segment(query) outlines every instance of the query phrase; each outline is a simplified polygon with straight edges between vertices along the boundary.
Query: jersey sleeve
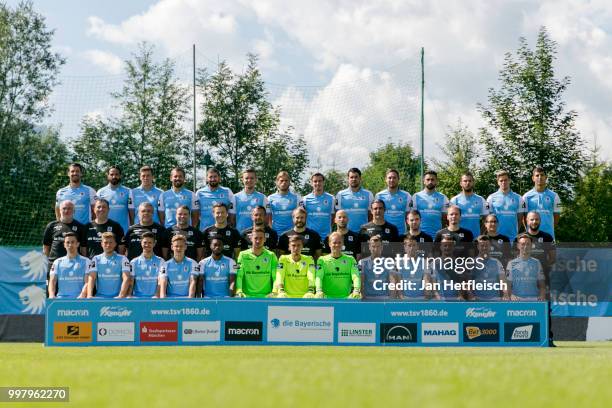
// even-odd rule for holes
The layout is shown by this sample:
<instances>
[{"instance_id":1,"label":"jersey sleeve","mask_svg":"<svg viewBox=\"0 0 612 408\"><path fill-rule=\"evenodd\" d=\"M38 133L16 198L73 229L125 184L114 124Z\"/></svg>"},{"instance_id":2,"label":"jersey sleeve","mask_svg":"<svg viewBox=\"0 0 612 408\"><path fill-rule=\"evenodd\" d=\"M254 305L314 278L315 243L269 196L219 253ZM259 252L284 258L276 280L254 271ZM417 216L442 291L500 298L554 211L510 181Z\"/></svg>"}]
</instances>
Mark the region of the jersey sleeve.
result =
<instances>
[{"instance_id":1,"label":"jersey sleeve","mask_svg":"<svg viewBox=\"0 0 612 408\"><path fill-rule=\"evenodd\" d=\"M164 212L165 210L164 193L161 193L158 200L158 211Z\"/></svg>"},{"instance_id":2,"label":"jersey sleeve","mask_svg":"<svg viewBox=\"0 0 612 408\"><path fill-rule=\"evenodd\" d=\"M53 242L53 223L49 223L46 227L43 236L43 245L47 246L51 246Z\"/></svg>"},{"instance_id":3,"label":"jersey sleeve","mask_svg":"<svg viewBox=\"0 0 612 408\"><path fill-rule=\"evenodd\" d=\"M322 290L322 283L325 275L324 270L325 263L323 259L321 258L317 259L317 263L315 275L315 287L317 292L321 292Z\"/></svg>"},{"instance_id":4,"label":"jersey sleeve","mask_svg":"<svg viewBox=\"0 0 612 408\"><path fill-rule=\"evenodd\" d=\"M360 275L364 275L365 273L364 268L365 270L365 259L361 259L357 262L357 266L359 273L360 271Z\"/></svg>"},{"instance_id":5,"label":"jersey sleeve","mask_svg":"<svg viewBox=\"0 0 612 408\"><path fill-rule=\"evenodd\" d=\"M338 192L335 197L335 205L336 211L341 210L342 208L342 197L340 192Z\"/></svg>"},{"instance_id":6,"label":"jersey sleeve","mask_svg":"<svg viewBox=\"0 0 612 408\"><path fill-rule=\"evenodd\" d=\"M129 210L133 210L135 209L134 200L133 189L129 189L128 198L128 208Z\"/></svg>"},{"instance_id":7,"label":"jersey sleeve","mask_svg":"<svg viewBox=\"0 0 612 408\"><path fill-rule=\"evenodd\" d=\"M97 260L95 256L94 258L92 258L89 264L87 272L88 274L91 273L97 273Z\"/></svg>"},{"instance_id":8,"label":"jersey sleeve","mask_svg":"<svg viewBox=\"0 0 612 408\"><path fill-rule=\"evenodd\" d=\"M243 285L244 271L242 268L242 260L244 252L241 252L238 257L236 267L236 280L235 284L236 288L236 291L242 290Z\"/></svg>"},{"instance_id":9,"label":"jersey sleeve","mask_svg":"<svg viewBox=\"0 0 612 408\"><path fill-rule=\"evenodd\" d=\"M509 261L507 265L506 272L506 279L508 282L512 282L513 278L513 270L512 265L513 267L513 261Z\"/></svg>"},{"instance_id":10,"label":"jersey sleeve","mask_svg":"<svg viewBox=\"0 0 612 408\"><path fill-rule=\"evenodd\" d=\"M279 288L283 286L284 286L285 270L285 260L286 258L283 254L278 260L275 277L274 282L274 287Z\"/></svg>"},{"instance_id":11,"label":"jersey sleeve","mask_svg":"<svg viewBox=\"0 0 612 408\"><path fill-rule=\"evenodd\" d=\"M122 269L122 273L126 273L131 276L133 276L132 271L132 269L131 265L129 261L126 257L122 255L121 258Z\"/></svg>"},{"instance_id":12,"label":"jersey sleeve","mask_svg":"<svg viewBox=\"0 0 612 408\"><path fill-rule=\"evenodd\" d=\"M263 197L262 204L266 211L266 214L270 214L270 206L268 197L264 195Z\"/></svg>"},{"instance_id":13,"label":"jersey sleeve","mask_svg":"<svg viewBox=\"0 0 612 408\"><path fill-rule=\"evenodd\" d=\"M166 279L168 278L167 273L167 264L166 262L162 262L160 266L159 273L159 278L162 279Z\"/></svg>"},{"instance_id":14,"label":"jersey sleeve","mask_svg":"<svg viewBox=\"0 0 612 408\"><path fill-rule=\"evenodd\" d=\"M489 214L489 211L487 203L485 199L481 197L481 216L485 216Z\"/></svg>"},{"instance_id":15,"label":"jersey sleeve","mask_svg":"<svg viewBox=\"0 0 612 408\"><path fill-rule=\"evenodd\" d=\"M200 270L199 265L196 261L192 260L191 261L191 268L190 275L193 276L197 276L200 274Z\"/></svg>"},{"instance_id":16,"label":"jersey sleeve","mask_svg":"<svg viewBox=\"0 0 612 408\"><path fill-rule=\"evenodd\" d=\"M408 212L411 210L412 202L412 197L407 191L406 194L406 202L404 211L407 213Z\"/></svg>"},{"instance_id":17,"label":"jersey sleeve","mask_svg":"<svg viewBox=\"0 0 612 408\"><path fill-rule=\"evenodd\" d=\"M200 204L199 200L197 196L193 191L191 194L191 210L192 212L201 210L200 209Z\"/></svg>"},{"instance_id":18,"label":"jersey sleeve","mask_svg":"<svg viewBox=\"0 0 612 408\"><path fill-rule=\"evenodd\" d=\"M313 257L308 257L307 266L307 272L308 286L309 290L312 290L315 286L316 268Z\"/></svg>"},{"instance_id":19,"label":"jersey sleeve","mask_svg":"<svg viewBox=\"0 0 612 408\"><path fill-rule=\"evenodd\" d=\"M233 275L236 275L237 271L236 270L237 268L236 263L233 258L229 258L229 273ZM200 272L203 273L203 271Z\"/></svg>"},{"instance_id":20,"label":"jersey sleeve","mask_svg":"<svg viewBox=\"0 0 612 408\"><path fill-rule=\"evenodd\" d=\"M59 208L60 204L60 193L61 189L56 192L56 200L55 207L58 208Z\"/></svg>"},{"instance_id":21,"label":"jersey sleeve","mask_svg":"<svg viewBox=\"0 0 612 408\"><path fill-rule=\"evenodd\" d=\"M559 195L556 193L554 193L553 204L553 213L555 214L559 214L561 211L561 203Z\"/></svg>"},{"instance_id":22,"label":"jersey sleeve","mask_svg":"<svg viewBox=\"0 0 612 408\"><path fill-rule=\"evenodd\" d=\"M449 201L449 205L457 205L457 202L458 196L456 196L452 197Z\"/></svg>"},{"instance_id":23,"label":"jersey sleeve","mask_svg":"<svg viewBox=\"0 0 612 408\"><path fill-rule=\"evenodd\" d=\"M369 191L367 193L368 203L368 208L370 208L374 200L373 192Z\"/></svg>"},{"instance_id":24,"label":"jersey sleeve","mask_svg":"<svg viewBox=\"0 0 612 408\"><path fill-rule=\"evenodd\" d=\"M519 204L518 213L525 213L527 212L526 203L524 197L519 195Z\"/></svg>"},{"instance_id":25,"label":"jersey sleeve","mask_svg":"<svg viewBox=\"0 0 612 408\"><path fill-rule=\"evenodd\" d=\"M441 213L446 213L448 212L449 202L448 197L447 199L446 195L442 194L443 202L443 206L441 210Z\"/></svg>"},{"instance_id":26,"label":"jersey sleeve","mask_svg":"<svg viewBox=\"0 0 612 408\"><path fill-rule=\"evenodd\" d=\"M59 259L56 259L53 263L49 272L50 275L57 275L59 264Z\"/></svg>"},{"instance_id":27,"label":"jersey sleeve","mask_svg":"<svg viewBox=\"0 0 612 408\"><path fill-rule=\"evenodd\" d=\"M278 265L278 259L275 254L271 252L271 257L270 261L271 267L270 276L272 280L273 283L276 277L276 273Z\"/></svg>"},{"instance_id":28,"label":"jersey sleeve","mask_svg":"<svg viewBox=\"0 0 612 408\"><path fill-rule=\"evenodd\" d=\"M537 280L540 281L544 281L545 279L545 277L542 266L540 261L536 259L537 265Z\"/></svg>"},{"instance_id":29,"label":"jersey sleeve","mask_svg":"<svg viewBox=\"0 0 612 408\"><path fill-rule=\"evenodd\" d=\"M351 257L351 276L353 284L353 287L354 291L359 291L361 288L361 280L359 271L355 259Z\"/></svg>"},{"instance_id":30,"label":"jersey sleeve","mask_svg":"<svg viewBox=\"0 0 612 408\"><path fill-rule=\"evenodd\" d=\"M98 197L96 191L92 187L88 187L89 193L90 205L93 205L96 200Z\"/></svg>"},{"instance_id":31,"label":"jersey sleeve","mask_svg":"<svg viewBox=\"0 0 612 408\"><path fill-rule=\"evenodd\" d=\"M236 202L235 197L232 191L229 188L227 189L228 193L228 199L229 203L228 208L228 214L236 214Z\"/></svg>"},{"instance_id":32,"label":"jersey sleeve","mask_svg":"<svg viewBox=\"0 0 612 408\"><path fill-rule=\"evenodd\" d=\"M137 260L137 258L135 258L131 261L130 262L130 275L131 277L135 277L135 271Z\"/></svg>"}]
</instances>

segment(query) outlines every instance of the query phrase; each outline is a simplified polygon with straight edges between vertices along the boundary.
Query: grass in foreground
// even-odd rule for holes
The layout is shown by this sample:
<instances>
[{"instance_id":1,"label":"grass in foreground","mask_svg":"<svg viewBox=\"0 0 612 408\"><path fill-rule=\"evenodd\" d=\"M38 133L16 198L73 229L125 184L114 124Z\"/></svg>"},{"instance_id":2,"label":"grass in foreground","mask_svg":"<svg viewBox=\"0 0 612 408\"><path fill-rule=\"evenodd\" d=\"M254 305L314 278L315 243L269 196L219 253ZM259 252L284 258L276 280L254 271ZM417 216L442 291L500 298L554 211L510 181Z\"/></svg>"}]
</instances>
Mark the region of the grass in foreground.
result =
<instances>
[{"instance_id":1,"label":"grass in foreground","mask_svg":"<svg viewBox=\"0 0 612 408\"><path fill-rule=\"evenodd\" d=\"M83 348L45 348L39 344L0 344L0 386L69 386L71 406L144 406L151 407L182 406L285 406L375 406L379 407L434 406L474 407L573 406L605 407L612 401L612 343L560 343L556 349L499 348L285 347L111 347ZM22 404L18 406L61 406L57 403L41 404Z\"/></svg>"}]
</instances>

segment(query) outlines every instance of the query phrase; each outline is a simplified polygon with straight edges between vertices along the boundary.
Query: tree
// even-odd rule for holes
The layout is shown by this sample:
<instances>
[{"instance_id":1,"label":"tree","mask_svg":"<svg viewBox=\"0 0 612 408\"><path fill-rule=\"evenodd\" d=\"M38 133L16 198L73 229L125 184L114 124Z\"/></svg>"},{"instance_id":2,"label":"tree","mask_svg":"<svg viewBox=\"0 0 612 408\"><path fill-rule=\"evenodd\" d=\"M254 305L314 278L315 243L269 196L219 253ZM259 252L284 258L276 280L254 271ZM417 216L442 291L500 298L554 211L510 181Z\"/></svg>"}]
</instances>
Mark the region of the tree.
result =
<instances>
[{"instance_id":1,"label":"tree","mask_svg":"<svg viewBox=\"0 0 612 408\"><path fill-rule=\"evenodd\" d=\"M511 174L522 193L532 186L531 177L532 169L537 165L543 166L549 175L550 186L565 200L571 197L573 187L579 179L581 170L584 164L583 141L575 127L577 113L572 110L566 111L563 95L570 83L570 77L556 79L554 71L554 65L557 44L549 38L545 28L540 28L535 49L530 49L525 38L519 40L520 45L515 57L510 53L506 53L504 65L500 72L501 87L497 90L490 88L487 105L478 104L478 108L488 127L480 129L480 139L485 148L485 159L489 168L507 169Z\"/></svg>"},{"instance_id":2,"label":"tree","mask_svg":"<svg viewBox=\"0 0 612 408\"><path fill-rule=\"evenodd\" d=\"M144 165L152 166L160 187L168 188L170 171L175 165L189 165L190 140L184 127L189 111L190 96L187 88L179 83L174 74L174 61L166 59L159 63L154 61L154 47L146 43L141 43L132 60L126 61L126 78L122 89L112 94L122 112L119 117L97 118L84 118L81 125L81 134L74 143L75 160L81 161L89 171L88 182L93 185L105 185L104 173L109 165L119 165L123 170L125 184L138 185L138 169Z\"/></svg>"},{"instance_id":3,"label":"tree","mask_svg":"<svg viewBox=\"0 0 612 408\"><path fill-rule=\"evenodd\" d=\"M420 174L420 163L419 158L409 144L400 144L388 143L370 154L370 164L362 170L362 180L364 188L371 190L374 194L386 188L385 181L385 174L387 169L394 168L400 172L400 189L412 192L416 191L420 186L419 180Z\"/></svg>"},{"instance_id":4,"label":"tree","mask_svg":"<svg viewBox=\"0 0 612 408\"><path fill-rule=\"evenodd\" d=\"M212 74L200 69L198 76L198 88L204 100L201 106L203 118L198 126L197 158L201 161L206 150L210 151L214 162L225 174L225 184L236 191L240 189L240 178L242 170L248 167L255 168L260 174L258 178L265 193L274 190L274 177L279 170L287 170L291 175L295 185L300 185L302 172L308 165L308 158L305 141L302 136L294 136L292 128L280 130L280 107L274 107L267 99L268 95L260 72L257 66L257 57L249 53L247 69L241 74L235 74L225 62L220 63L216 72Z\"/></svg>"}]
</instances>

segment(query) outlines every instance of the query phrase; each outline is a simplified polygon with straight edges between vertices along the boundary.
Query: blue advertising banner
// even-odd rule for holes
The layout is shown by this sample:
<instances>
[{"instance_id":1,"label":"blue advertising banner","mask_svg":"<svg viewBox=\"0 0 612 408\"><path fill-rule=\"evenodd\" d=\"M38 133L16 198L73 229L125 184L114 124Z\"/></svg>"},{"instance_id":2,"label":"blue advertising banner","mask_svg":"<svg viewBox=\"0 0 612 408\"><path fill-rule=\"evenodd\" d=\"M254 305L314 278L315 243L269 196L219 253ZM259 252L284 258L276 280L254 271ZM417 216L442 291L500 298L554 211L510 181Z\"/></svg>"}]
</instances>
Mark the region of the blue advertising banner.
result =
<instances>
[{"instance_id":1,"label":"blue advertising banner","mask_svg":"<svg viewBox=\"0 0 612 408\"><path fill-rule=\"evenodd\" d=\"M46 294L47 259L41 251L30 248L10 248L0 247L0 314L45 314Z\"/></svg>"},{"instance_id":2,"label":"blue advertising banner","mask_svg":"<svg viewBox=\"0 0 612 408\"><path fill-rule=\"evenodd\" d=\"M520 346L543 347L548 345L548 311L546 302L470 302L373 302L277 299L179 300L102 300L58 300L50 301L47 309L45 343L48 346L232 345L361 345L384 346Z\"/></svg>"}]
</instances>

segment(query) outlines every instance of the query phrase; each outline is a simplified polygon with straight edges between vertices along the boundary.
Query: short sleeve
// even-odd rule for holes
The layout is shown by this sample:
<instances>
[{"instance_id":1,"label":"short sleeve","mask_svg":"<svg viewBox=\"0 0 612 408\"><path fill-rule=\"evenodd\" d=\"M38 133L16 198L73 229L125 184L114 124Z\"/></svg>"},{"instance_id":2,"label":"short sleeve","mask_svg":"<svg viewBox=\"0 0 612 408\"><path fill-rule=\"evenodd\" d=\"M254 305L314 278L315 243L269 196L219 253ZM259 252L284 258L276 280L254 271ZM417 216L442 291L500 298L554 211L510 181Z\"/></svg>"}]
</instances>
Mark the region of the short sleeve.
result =
<instances>
[{"instance_id":1,"label":"short sleeve","mask_svg":"<svg viewBox=\"0 0 612 408\"><path fill-rule=\"evenodd\" d=\"M264 195L262 203L263 203L263 207L265 208L266 214L268 214L270 213L269 202L269 198Z\"/></svg>"},{"instance_id":2,"label":"short sleeve","mask_svg":"<svg viewBox=\"0 0 612 408\"><path fill-rule=\"evenodd\" d=\"M56 193L56 202L55 207L58 208L59 208L60 204L60 191L59 189Z\"/></svg>"},{"instance_id":3,"label":"short sleeve","mask_svg":"<svg viewBox=\"0 0 612 408\"><path fill-rule=\"evenodd\" d=\"M561 204L560 199L558 194L554 193L554 202L553 213L558 214L561 212Z\"/></svg>"},{"instance_id":4,"label":"short sleeve","mask_svg":"<svg viewBox=\"0 0 612 408\"><path fill-rule=\"evenodd\" d=\"M231 258L229 258L229 270L230 274L234 274L234 276L237 272L237 265L235 261Z\"/></svg>"},{"instance_id":5,"label":"short sleeve","mask_svg":"<svg viewBox=\"0 0 612 408\"><path fill-rule=\"evenodd\" d=\"M166 279L167 279L167 263L162 261L159 271L159 278Z\"/></svg>"},{"instance_id":6,"label":"short sleeve","mask_svg":"<svg viewBox=\"0 0 612 408\"><path fill-rule=\"evenodd\" d=\"M513 272L512 267L512 261L510 261L507 266L506 279L508 282L512 282L513 278L512 276Z\"/></svg>"},{"instance_id":7,"label":"short sleeve","mask_svg":"<svg viewBox=\"0 0 612 408\"><path fill-rule=\"evenodd\" d=\"M519 206L518 213L525 213L527 212L526 203L524 197L525 196L519 196Z\"/></svg>"},{"instance_id":8,"label":"short sleeve","mask_svg":"<svg viewBox=\"0 0 612 408\"><path fill-rule=\"evenodd\" d=\"M342 202L341 197L342 197L340 192L338 192L335 197L335 207L337 211L342 209Z\"/></svg>"},{"instance_id":9,"label":"short sleeve","mask_svg":"<svg viewBox=\"0 0 612 408\"><path fill-rule=\"evenodd\" d=\"M131 265L129 261L126 256L121 256L122 268L122 273L126 273L129 275L133 276L132 269Z\"/></svg>"},{"instance_id":10,"label":"short sleeve","mask_svg":"<svg viewBox=\"0 0 612 408\"><path fill-rule=\"evenodd\" d=\"M93 205L97 198L98 198L96 192L92 187L88 187L89 191L90 206L91 205Z\"/></svg>"},{"instance_id":11,"label":"short sleeve","mask_svg":"<svg viewBox=\"0 0 612 408\"><path fill-rule=\"evenodd\" d=\"M191 263L191 275L194 276L198 276L200 273L200 268L198 263L192 260Z\"/></svg>"},{"instance_id":12,"label":"short sleeve","mask_svg":"<svg viewBox=\"0 0 612 408\"><path fill-rule=\"evenodd\" d=\"M371 206L374 200L374 196L372 192L370 191L368 191L368 209Z\"/></svg>"},{"instance_id":13,"label":"short sleeve","mask_svg":"<svg viewBox=\"0 0 612 408\"><path fill-rule=\"evenodd\" d=\"M158 202L158 211L165 211L164 194L160 194Z\"/></svg>"},{"instance_id":14,"label":"short sleeve","mask_svg":"<svg viewBox=\"0 0 612 408\"><path fill-rule=\"evenodd\" d=\"M545 277L542 266L539 260L536 260L537 264L537 280L540 281L544 281L545 279Z\"/></svg>"},{"instance_id":15,"label":"short sleeve","mask_svg":"<svg viewBox=\"0 0 612 408\"><path fill-rule=\"evenodd\" d=\"M89 267L88 268L87 273L97 273L97 260L94 256L89 263Z\"/></svg>"},{"instance_id":16,"label":"short sleeve","mask_svg":"<svg viewBox=\"0 0 612 408\"><path fill-rule=\"evenodd\" d=\"M228 198L229 202L228 211L229 214L236 214L236 202L235 197L232 191L229 188L227 189L228 193Z\"/></svg>"},{"instance_id":17,"label":"short sleeve","mask_svg":"<svg viewBox=\"0 0 612 408\"><path fill-rule=\"evenodd\" d=\"M50 275L57 275L57 270L59 266L59 259L56 259L53 263L49 272Z\"/></svg>"},{"instance_id":18,"label":"short sleeve","mask_svg":"<svg viewBox=\"0 0 612 408\"><path fill-rule=\"evenodd\" d=\"M406 194L406 202L404 211L407 212L409 212L411 208L412 197L411 196L407 191Z\"/></svg>"},{"instance_id":19,"label":"short sleeve","mask_svg":"<svg viewBox=\"0 0 612 408\"><path fill-rule=\"evenodd\" d=\"M487 203L485 199L481 197L481 216L485 216L489 214L489 211Z\"/></svg>"},{"instance_id":20,"label":"short sleeve","mask_svg":"<svg viewBox=\"0 0 612 408\"><path fill-rule=\"evenodd\" d=\"M196 194L192 192L191 195L191 211L199 211L200 209L200 204L198 198Z\"/></svg>"},{"instance_id":21,"label":"short sleeve","mask_svg":"<svg viewBox=\"0 0 612 408\"><path fill-rule=\"evenodd\" d=\"M135 257L130 263L130 275L131 277L135 277L135 266L137 261Z\"/></svg>"},{"instance_id":22,"label":"short sleeve","mask_svg":"<svg viewBox=\"0 0 612 408\"><path fill-rule=\"evenodd\" d=\"M448 212L449 202L448 198L444 195L442 195L443 199L443 206L441 211L442 213L446 213Z\"/></svg>"},{"instance_id":23,"label":"short sleeve","mask_svg":"<svg viewBox=\"0 0 612 408\"><path fill-rule=\"evenodd\" d=\"M135 210L134 201L133 189L131 189L129 190L128 199L128 209L131 210Z\"/></svg>"}]
</instances>

